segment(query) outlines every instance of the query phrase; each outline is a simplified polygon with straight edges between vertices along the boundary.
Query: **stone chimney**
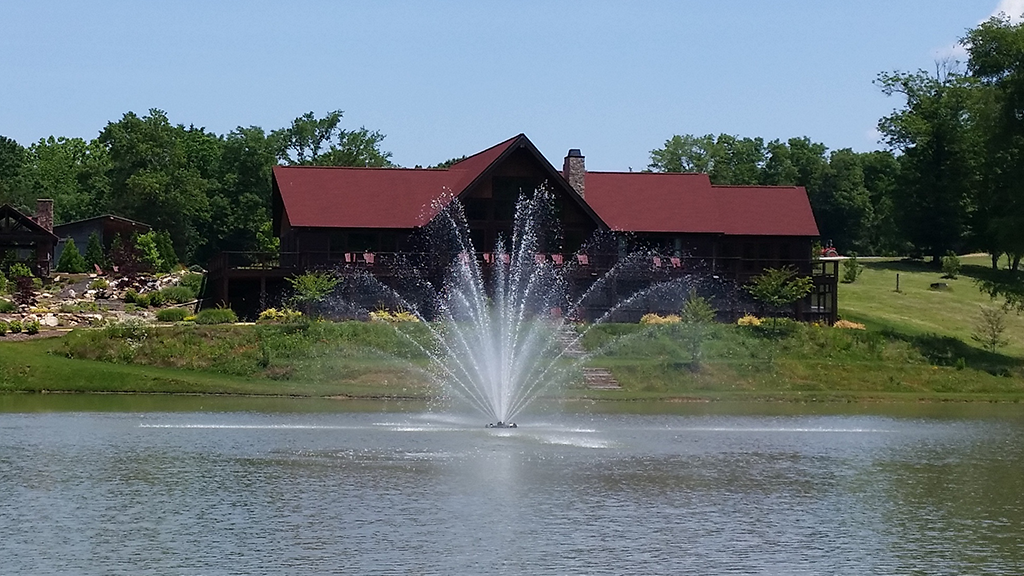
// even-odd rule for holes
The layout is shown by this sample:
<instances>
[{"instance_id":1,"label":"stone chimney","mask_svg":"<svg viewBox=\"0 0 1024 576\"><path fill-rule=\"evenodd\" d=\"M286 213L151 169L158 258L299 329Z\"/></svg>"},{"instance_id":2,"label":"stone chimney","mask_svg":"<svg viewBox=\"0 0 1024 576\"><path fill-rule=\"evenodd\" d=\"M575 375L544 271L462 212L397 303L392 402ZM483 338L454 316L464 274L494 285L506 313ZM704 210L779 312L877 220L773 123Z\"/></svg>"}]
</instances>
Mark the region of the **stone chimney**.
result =
<instances>
[{"instance_id":1,"label":"stone chimney","mask_svg":"<svg viewBox=\"0 0 1024 576\"><path fill-rule=\"evenodd\" d=\"M35 222L49 232L53 233L53 205L54 201L51 199L37 199L37 204Z\"/></svg>"},{"instance_id":2,"label":"stone chimney","mask_svg":"<svg viewBox=\"0 0 1024 576\"><path fill-rule=\"evenodd\" d=\"M563 167L563 176L577 193L583 198L585 194L585 158L581 153L581 149L570 149L565 157Z\"/></svg>"}]
</instances>

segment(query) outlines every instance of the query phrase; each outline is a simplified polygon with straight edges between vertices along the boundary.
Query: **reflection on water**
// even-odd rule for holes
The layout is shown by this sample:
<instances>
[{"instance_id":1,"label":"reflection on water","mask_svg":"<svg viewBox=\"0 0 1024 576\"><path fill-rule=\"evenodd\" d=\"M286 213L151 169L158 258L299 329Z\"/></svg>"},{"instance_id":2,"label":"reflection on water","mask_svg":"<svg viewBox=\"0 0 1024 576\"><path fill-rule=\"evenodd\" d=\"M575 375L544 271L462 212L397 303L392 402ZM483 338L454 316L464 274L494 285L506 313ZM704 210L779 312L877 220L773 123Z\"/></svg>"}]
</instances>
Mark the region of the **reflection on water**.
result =
<instances>
[{"instance_id":1,"label":"reflection on water","mask_svg":"<svg viewBox=\"0 0 1024 576\"><path fill-rule=\"evenodd\" d=\"M471 574L1013 574L1024 570L1024 408L1009 406L806 407L751 405L674 407L669 414L543 414L513 430L487 430L476 420L420 412L405 405L382 411L337 402L280 410L252 403L246 412L210 411L208 398L204 406L174 405L161 412L49 411L40 405L0 414L0 560L3 574L287 574L298 573Z\"/></svg>"}]
</instances>

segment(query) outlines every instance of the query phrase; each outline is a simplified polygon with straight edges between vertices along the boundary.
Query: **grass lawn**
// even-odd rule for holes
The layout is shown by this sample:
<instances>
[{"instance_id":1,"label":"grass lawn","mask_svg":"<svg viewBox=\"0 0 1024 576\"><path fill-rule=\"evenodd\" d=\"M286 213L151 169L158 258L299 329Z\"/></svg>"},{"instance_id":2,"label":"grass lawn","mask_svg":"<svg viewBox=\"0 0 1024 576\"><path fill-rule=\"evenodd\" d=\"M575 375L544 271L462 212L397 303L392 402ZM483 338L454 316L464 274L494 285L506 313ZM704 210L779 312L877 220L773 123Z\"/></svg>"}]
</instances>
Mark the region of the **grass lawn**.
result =
<instances>
[{"instance_id":1,"label":"grass lawn","mask_svg":"<svg viewBox=\"0 0 1024 576\"><path fill-rule=\"evenodd\" d=\"M970 338L980 319L980 307L985 306L999 306L1002 301L993 299L980 291L975 280L990 274L990 259L986 254L961 258L964 267L958 279L941 279L941 272L922 262L909 262L896 259L862 260L865 267L862 274L854 284L840 284L838 293L839 313L842 318L863 323L873 330L886 328L909 335L932 334L956 338L972 346L981 347ZM1008 327L1004 335L1010 342L998 352L1024 360L1024 316L1011 311L1006 318ZM942 281L949 286L949 290L933 290L930 284ZM900 281L900 292L895 291L897 273Z\"/></svg>"},{"instance_id":2,"label":"grass lawn","mask_svg":"<svg viewBox=\"0 0 1024 576\"><path fill-rule=\"evenodd\" d=\"M784 322L780 331L719 324L710 329L699 370L692 367L685 326L599 325L589 332L583 343L592 350L609 348L588 361L591 365L609 369L622 386L622 390L590 390L581 386L564 391L566 396L614 400L758 399L809 401L893 400L1024 401L1024 317L1012 312L1007 317L1009 344L992 354L970 339L980 317L980 307L999 305L979 290L974 280L991 274L987 256L966 257L960 279L946 279L923 263L886 259L865 261L865 271L855 283L839 285L840 316L869 326L867 332ZM116 392L191 393L382 398L429 398L436 395L423 372L428 363L421 347L427 334L423 325L409 324L400 334L387 325L356 322L318 322L294 325L135 327L117 324L100 330L77 330L62 338L0 343L0 392ZM931 290L932 282L946 282L948 290ZM894 291L898 272L901 291Z\"/></svg>"}]
</instances>

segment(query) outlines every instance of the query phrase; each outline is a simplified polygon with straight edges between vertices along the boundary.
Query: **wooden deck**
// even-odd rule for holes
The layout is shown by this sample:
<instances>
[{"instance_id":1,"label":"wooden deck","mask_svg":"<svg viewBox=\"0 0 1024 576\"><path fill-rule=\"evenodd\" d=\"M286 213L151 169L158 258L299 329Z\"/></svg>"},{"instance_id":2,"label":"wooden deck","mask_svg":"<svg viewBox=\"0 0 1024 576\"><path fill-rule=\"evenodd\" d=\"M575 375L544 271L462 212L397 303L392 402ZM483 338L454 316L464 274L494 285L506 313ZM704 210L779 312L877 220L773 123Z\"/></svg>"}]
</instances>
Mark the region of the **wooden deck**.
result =
<instances>
[{"instance_id":1,"label":"wooden deck","mask_svg":"<svg viewBox=\"0 0 1024 576\"><path fill-rule=\"evenodd\" d=\"M617 266L617 271L595 297L586 315L591 320L642 287L679 278L708 278L732 287L734 299L741 299L740 286L767 267L794 267L800 274L814 278L814 290L810 296L795 306L793 315L800 320L832 323L836 320L838 269L838 261L766 261L735 258L695 258L651 255L637 256L621 259L614 254L561 255L557 254L536 254L537 260L560 269L572 292L579 293ZM331 253L317 252L297 253L223 252L210 263L204 299L205 305L229 305L245 316L251 310L265 308L289 288L286 279L311 270L331 270L343 276L371 274L385 285L392 285L411 271L439 286L453 260L450 256L433 253ZM489 253L478 253L468 256L477 259L485 276L496 266L508 265ZM626 316L640 315L653 306L640 298Z\"/></svg>"}]
</instances>

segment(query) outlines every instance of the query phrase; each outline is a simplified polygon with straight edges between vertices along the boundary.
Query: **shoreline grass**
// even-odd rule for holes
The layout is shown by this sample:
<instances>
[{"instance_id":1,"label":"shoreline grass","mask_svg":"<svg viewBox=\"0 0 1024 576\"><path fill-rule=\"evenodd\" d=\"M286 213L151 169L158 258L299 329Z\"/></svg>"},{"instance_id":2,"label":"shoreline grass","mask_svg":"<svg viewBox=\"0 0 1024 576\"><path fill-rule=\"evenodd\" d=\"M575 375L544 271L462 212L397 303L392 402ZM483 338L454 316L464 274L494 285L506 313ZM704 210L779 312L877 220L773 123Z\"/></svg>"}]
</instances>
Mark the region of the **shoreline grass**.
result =
<instances>
[{"instance_id":1,"label":"shoreline grass","mask_svg":"<svg viewBox=\"0 0 1024 576\"><path fill-rule=\"evenodd\" d=\"M586 335L585 346L595 350L614 340L615 346L589 360L589 365L608 368L622 384L622 390L589 390L581 384L548 394L559 399L613 402L711 402L741 400L772 402L1024 402L1024 363L1017 357L986 353L949 337L908 335L892 332L845 330L783 322L778 333L741 326L716 325L705 343L706 361L694 372L678 325L658 326L620 325L596 326ZM408 341L386 325L355 323L314 323L301 326L195 326L147 327L144 336L130 330L78 330L59 338L0 343L0 393L195 394L281 397L431 400L439 394L422 374L427 359Z\"/></svg>"}]
</instances>

